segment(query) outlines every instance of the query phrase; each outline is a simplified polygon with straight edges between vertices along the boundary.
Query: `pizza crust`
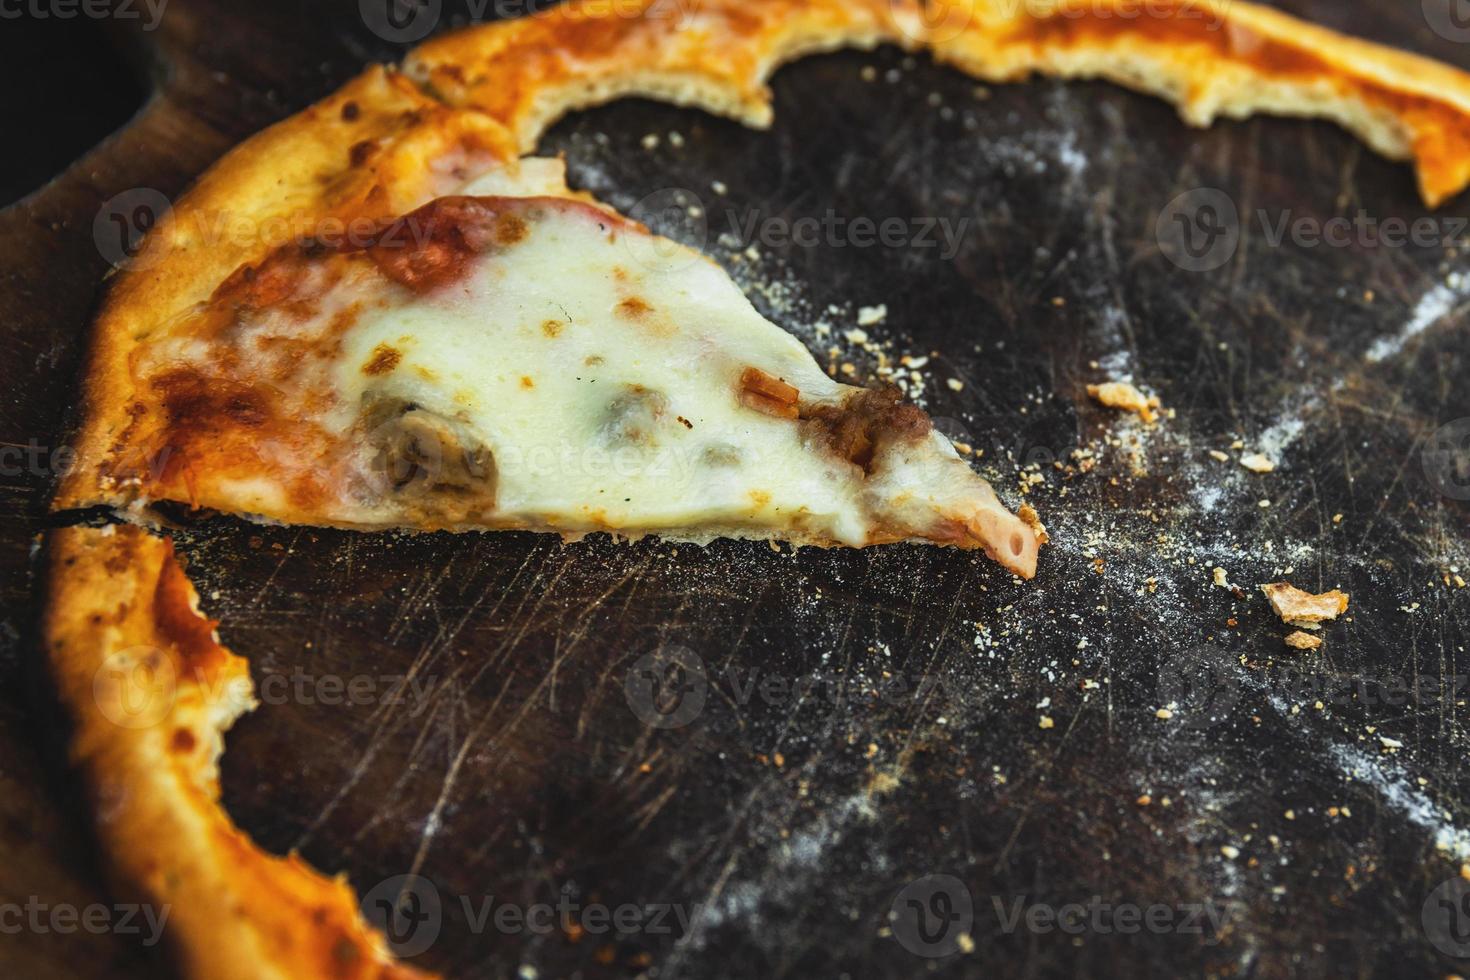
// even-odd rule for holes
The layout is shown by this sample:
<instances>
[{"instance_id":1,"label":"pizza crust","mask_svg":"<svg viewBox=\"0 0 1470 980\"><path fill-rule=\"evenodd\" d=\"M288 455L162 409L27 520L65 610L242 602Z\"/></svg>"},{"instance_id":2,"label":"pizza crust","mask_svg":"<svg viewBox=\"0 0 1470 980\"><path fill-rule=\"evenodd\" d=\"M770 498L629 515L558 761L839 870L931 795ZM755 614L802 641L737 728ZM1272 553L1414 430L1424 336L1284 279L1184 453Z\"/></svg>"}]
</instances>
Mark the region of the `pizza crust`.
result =
<instances>
[{"instance_id":1,"label":"pizza crust","mask_svg":"<svg viewBox=\"0 0 1470 980\"><path fill-rule=\"evenodd\" d=\"M166 540L132 527L78 528L58 529L49 536L50 594L43 622L43 643L60 697L74 724L70 755L90 793L99 843L120 890L168 914L163 931L186 976L211 980L422 980L429 975L394 962L382 937L362 922L355 895L343 877L325 878L294 854L281 858L264 853L230 821L220 802L218 765L224 734L237 717L256 706L247 663L218 644L212 622L197 611L197 597Z\"/></svg>"},{"instance_id":2,"label":"pizza crust","mask_svg":"<svg viewBox=\"0 0 1470 980\"><path fill-rule=\"evenodd\" d=\"M1433 208L1470 186L1470 75L1430 59L1344 35L1240 0L930 0L930 44L938 58L976 77L995 82L1015 81L1034 73L1072 78L1101 78L1175 102L1186 122L1203 128L1219 117L1242 118L1256 113L1323 118L1337 122L1387 158L1415 161L1422 198Z\"/></svg>"},{"instance_id":3,"label":"pizza crust","mask_svg":"<svg viewBox=\"0 0 1470 980\"><path fill-rule=\"evenodd\" d=\"M782 64L807 55L846 47L871 48L886 42L915 49L926 35L919 0L571 0L536 15L473 27L432 39L410 53L404 70L447 104L481 109L512 131L522 152L532 152L542 132L567 112L629 96L642 96L679 105L699 107L756 128L768 128L773 116L767 78Z\"/></svg>"}]
</instances>

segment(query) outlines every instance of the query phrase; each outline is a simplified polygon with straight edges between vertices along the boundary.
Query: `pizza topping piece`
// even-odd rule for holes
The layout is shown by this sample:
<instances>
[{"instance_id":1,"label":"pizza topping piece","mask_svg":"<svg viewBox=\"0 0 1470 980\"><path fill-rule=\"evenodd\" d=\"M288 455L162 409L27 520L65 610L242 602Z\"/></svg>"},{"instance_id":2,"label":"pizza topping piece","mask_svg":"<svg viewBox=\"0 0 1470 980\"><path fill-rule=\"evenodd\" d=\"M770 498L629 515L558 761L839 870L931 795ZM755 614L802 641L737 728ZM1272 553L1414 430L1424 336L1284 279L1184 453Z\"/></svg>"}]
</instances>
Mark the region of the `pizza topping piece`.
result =
<instances>
[{"instance_id":1,"label":"pizza topping piece","mask_svg":"<svg viewBox=\"0 0 1470 980\"><path fill-rule=\"evenodd\" d=\"M1328 620L1334 620L1348 608L1349 596L1335 589L1319 595L1313 595L1284 582L1260 585L1261 590L1267 597L1274 611L1283 621L1293 625L1313 624L1306 628L1315 628L1315 624Z\"/></svg>"},{"instance_id":2,"label":"pizza topping piece","mask_svg":"<svg viewBox=\"0 0 1470 980\"><path fill-rule=\"evenodd\" d=\"M813 404L801 414L809 434L813 435L836 456L870 473L875 458L885 441L900 439L915 443L926 438L932 430L932 423L926 414L916 406L902 401L901 393L894 387L871 390L852 390L840 405Z\"/></svg>"},{"instance_id":3,"label":"pizza topping piece","mask_svg":"<svg viewBox=\"0 0 1470 980\"><path fill-rule=\"evenodd\" d=\"M158 473L133 468L119 484L121 503L171 500L279 520L367 527L527 528L574 535L599 530L700 541L724 535L855 546L916 539L985 550L1022 576L1034 573L1038 532L1007 511L920 410L893 391L858 389L832 381L799 342L759 315L723 270L705 258L595 206L560 198L449 197L400 217L364 243L294 245L262 266L292 270L274 305L241 304L231 289L155 338L133 364L139 390L170 392L160 404L141 399L138 419L108 464L116 468L168 446L172 463ZM228 316L229 329L202 329Z\"/></svg>"},{"instance_id":4,"label":"pizza topping piece","mask_svg":"<svg viewBox=\"0 0 1470 980\"><path fill-rule=\"evenodd\" d=\"M746 367L740 375L740 399L742 405L777 418L795 419L799 417L798 400L799 390L755 367Z\"/></svg>"}]
</instances>

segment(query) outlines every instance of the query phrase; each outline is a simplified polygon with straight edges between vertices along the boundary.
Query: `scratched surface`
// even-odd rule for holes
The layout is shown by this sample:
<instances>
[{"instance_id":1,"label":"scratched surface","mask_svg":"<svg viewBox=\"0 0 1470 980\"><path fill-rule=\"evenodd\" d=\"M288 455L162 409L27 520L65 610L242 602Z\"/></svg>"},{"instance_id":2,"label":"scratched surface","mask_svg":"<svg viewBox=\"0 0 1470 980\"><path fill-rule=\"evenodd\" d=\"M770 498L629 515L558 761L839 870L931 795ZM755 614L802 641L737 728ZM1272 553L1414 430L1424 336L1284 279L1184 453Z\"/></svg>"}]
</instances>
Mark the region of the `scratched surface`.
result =
<instances>
[{"instance_id":1,"label":"scratched surface","mask_svg":"<svg viewBox=\"0 0 1470 980\"><path fill-rule=\"evenodd\" d=\"M566 154L572 180L621 208L681 188L703 217L668 227L724 261L769 316L867 376L874 358L842 335L860 306L887 304L872 340L920 357L926 408L981 453L975 464L1011 504L1031 500L1053 533L1036 581L1023 585L973 555L911 546L828 554L722 541L707 548L521 535L362 535L206 520L179 533L179 545L227 644L249 658L265 704L233 729L223 765L224 803L260 844L347 874L361 891L406 874L432 883L432 942L412 962L460 977L603 975L716 976L1443 976L1465 967L1425 931L1424 902L1470 858L1470 777L1464 773L1467 598L1452 576L1470 573L1469 488L1437 450L1470 412L1470 263L1453 248L1272 244L1268 225L1288 218L1423 218L1410 175L1327 125L1258 120L1191 132L1164 105L1099 84L976 87L954 73L887 51L804 61L776 77L778 123L766 134L670 107L626 102L563 121L542 146ZM6 845L19 856L13 894L100 895L80 826L57 777L41 780L27 725L50 726L20 635L34 608L25 567L41 484L25 476L9 497L4 722ZM850 218L948 219L958 249L760 243L751 256L739 231L832 212ZM48 356L40 405L5 394L7 441L53 438L85 314L73 305L18 339L21 378ZM1239 245L1217 269L1187 272L1162 253L1154 227L1169 202L1196 188L1219 188L1245 221ZM159 965L116 938L24 937L15 954L36 975L149 976ZM1255 585L1284 578L1313 591L1340 586L1353 603L1318 653L1294 655ZM1303 0L1290 9L1470 67L1470 48L1435 37L1413 3L1400 11ZM1068 906L1165 908L1158 929L1064 931L1015 914ZM1148 430L1090 403L1084 385L1124 375L1159 396L1172 415ZM921 936L898 893L930 874L956 879L929 911L973 914ZM329 45L324 80L389 52L331 32L291 43ZM560 903L571 916L543 931L494 914ZM290 78L284 54L232 87ZM1271 474L1250 474L1233 460L1257 448L1278 462ZM88 233L16 224L8 242ZM622 930L602 928L599 909L637 908ZM7 277L5 301L50 286ZM1440 211L1442 231L1470 209L1464 196ZM66 269L97 264L73 243ZM238 94L262 122L278 109ZM948 956L919 956L929 935Z\"/></svg>"}]
</instances>

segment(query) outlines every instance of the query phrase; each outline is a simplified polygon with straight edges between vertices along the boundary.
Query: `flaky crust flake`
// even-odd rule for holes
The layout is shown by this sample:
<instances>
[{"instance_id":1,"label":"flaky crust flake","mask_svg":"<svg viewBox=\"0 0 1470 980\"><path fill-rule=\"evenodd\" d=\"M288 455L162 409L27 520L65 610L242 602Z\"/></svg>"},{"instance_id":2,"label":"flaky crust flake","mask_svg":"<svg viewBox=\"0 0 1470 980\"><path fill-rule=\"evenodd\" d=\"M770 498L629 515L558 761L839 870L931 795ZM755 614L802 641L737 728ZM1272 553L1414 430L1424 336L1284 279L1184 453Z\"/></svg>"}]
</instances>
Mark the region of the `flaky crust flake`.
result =
<instances>
[{"instance_id":1,"label":"flaky crust flake","mask_svg":"<svg viewBox=\"0 0 1470 980\"><path fill-rule=\"evenodd\" d=\"M187 977L215 980L423 980L427 975L393 961L382 939L361 920L353 891L342 877L325 878L293 854L282 859L265 853L231 822L219 801L218 763L226 728L255 705L247 662L220 646L168 541L132 527L66 528L49 535L50 593L43 623L43 642L59 695L74 724L70 755L91 793L98 841L120 890L152 906L164 920L164 934Z\"/></svg>"}]
</instances>

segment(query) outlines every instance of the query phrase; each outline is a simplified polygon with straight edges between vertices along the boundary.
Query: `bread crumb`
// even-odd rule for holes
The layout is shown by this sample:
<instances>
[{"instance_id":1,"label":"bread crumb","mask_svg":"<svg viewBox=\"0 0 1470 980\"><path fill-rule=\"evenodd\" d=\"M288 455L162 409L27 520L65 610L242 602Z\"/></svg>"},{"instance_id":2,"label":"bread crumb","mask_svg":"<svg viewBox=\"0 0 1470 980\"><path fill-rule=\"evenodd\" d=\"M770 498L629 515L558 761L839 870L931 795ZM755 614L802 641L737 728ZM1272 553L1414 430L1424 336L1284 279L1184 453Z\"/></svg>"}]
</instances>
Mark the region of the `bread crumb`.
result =
<instances>
[{"instance_id":1,"label":"bread crumb","mask_svg":"<svg viewBox=\"0 0 1470 980\"><path fill-rule=\"evenodd\" d=\"M857 323L861 326L870 326L883 322L887 316L887 309L886 304L879 304L874 306L864 306L859 309L857 315Z\"/></svg>"},{"instance_id":2,"label":"bread crumb","mask_svg":"<svg viewBox=\"0 0 1470 980\"><path fill-rule=\"evenodd\" d=\"M1312 595L1283 581L1259 586L1270 602L1275 613L1284 621L1292 625L1315 624L1324 620L1334 620L1348 608L1349 596L1335 589L1319 595Z\"/></svg>"},{"instance_id":3,"label":"bread crumb","mask_svg":"<svg viewBox=\"0 0 1470 980\"><path fill-rule=\"evenodd\" d=\"M1213 584L1217 587L1229 590L1230 586L1226 570L1221 567L1216 567L1212 569L1212 578Z\"/></svg>"},{"instance_id":4,"label":"bread crumb","mask_svg":"<svg viewBox=\"0 0 1470 980\"><path fill-rule=\"evenodd\" d=\"M1030 504L1022 504L1017 513L1018 518L1032 529L1036 536L1038 545L1045 545L1049 540L1049 536L1044 525L1040 520L1037 512Z\"/></svg>"},{"instance_id":5,"label":"bread crumb","mask_svg":"<svg viewBox=\"0 0 1470 980\"><path fill-rule=\"evenodd\" d=\"M1287 635L1284 639L1285 644L1289 647L1299 650L1316 650L1324 644L1322 639L1298 630Z\"/></svg>"},{"instance_id":6,"label":"bread crumb","mask_svg":"<svg viewBox=\"0 0 1470 980\"><path fill-rule=\"evenodd\" d=\"M963 381L955 378L950 378L946 380L947 386L952 390L957 392L962 390L965 386Z\"/></svg>"},{"instance_id":7,"label":"bread crumb","mask_svg":"<svg viewBox=\"0 0 1470 980\"><path fill-rule=\"evenodd\" d=\"M1227 860L1233 860L1239 857L1240 852L1237 847L1230 845L1221 845L1220 852Z\"/></svg>"},{"instance_id":8,"label":"bread crumb","mask_svg":"<svg viewBox=\"0 0 1470 980\"><path fill-rule=\"evenodd\" d=\"M1087 385L1087 394L1104 406L1137 413L1145 424L1153 424L1157 418L1155 410L1161 406L1158 397L1148 398L1132 384L1125 382L1108 382L1098 385Z\"/></svg>"},{"instance_id":9,"label":"bread crumb","mask_svg":"<svg viewBox=\"0 0 1470 980\"><path fill-rule=\"evenodd\" d=\"M1208 455L1217 461L1222 462L1228 462L1230 457L1225 452L1217 450L1209 450Z\"/></svg>"},{"instance_id":10,"label":"bread crumb","mask_svg":"<svg viewBox=\"0 0 1470 980\"><path fill-rule=\"evenodd\" d=\"M1173 717L1173 713L1171 709L1167 708L1158 708L1155 713L1156 718L1163 720L1168 720Z\"/></svg>"},{"instance_id":11,"label":"bread crumb","mask_svg":"<svg viewBox=\"0 0 1470 980\"><path fill-rule=\"evenodd\" d=\"M660 143L660 137L656 134L649 133L642 137L641 141L642 149L650 151L656 149Z\"/></svg>"},{"instance_id":12,"label":"bread crumb","mask_svg":"<svg viewBox=\"0 0 1470 980\"><path fill-rule=\"evenodd\" d=\"M1252 453L1242 457L1239 461L1244 468L1256 473L1270 473L1276 468L1274 463L1262 453Z\"/></svg>"},{"instance_id":13,"label":"bread crumb","mask_svg":"<svg viewBox=\"0 0 1470 980\"><path fill-rule=\"evenodd\" d=\"M1049 716L1041 716L1039 723L1039 728L1045 730L1054 728L1054 720Z\"/></svg>"}]
</instances>

